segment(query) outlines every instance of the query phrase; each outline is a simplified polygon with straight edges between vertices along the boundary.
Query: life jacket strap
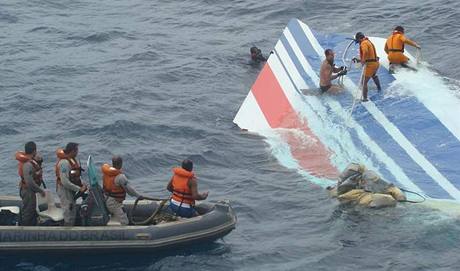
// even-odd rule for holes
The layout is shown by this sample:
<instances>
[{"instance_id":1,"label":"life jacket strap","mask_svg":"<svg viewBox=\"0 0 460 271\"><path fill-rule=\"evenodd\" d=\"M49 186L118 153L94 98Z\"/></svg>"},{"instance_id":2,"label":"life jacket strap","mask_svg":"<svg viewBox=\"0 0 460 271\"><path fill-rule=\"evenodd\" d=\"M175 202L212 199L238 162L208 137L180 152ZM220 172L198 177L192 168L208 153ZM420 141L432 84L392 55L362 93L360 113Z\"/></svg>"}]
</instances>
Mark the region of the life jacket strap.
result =
<instances>
[{"instance_id":1,"label":"life jacket strap","mask_svg":"<svg viewBox=\"0 0 460 271\"><path fill-rule=\"evenodd\" d=\"M126 194L125 192L106 192L107 195L114 198L122 198L124 199Z\"/></svg>"},{"instance_id":2,"label":"life jacket strap","mask_svg":"<svg viewBox=\"0 0 460 271\"><path fill-rule=\"evenodd\" d=\"M368 62L377 62L380 60L376 59L367 59L365 60L366 64Z\"/></svg>"},{"instance_id":3,"label":"life jacket strap","mask_svg":"<svg viewBox=\"0 0 460 271\"><path fill-rule=\"evenodd\" d=\"M190 193L178 192L180 191L173 190L173 194L179 197L186 199L191 199L193 200L192 194Z\"/></svg>"}]
</instances>

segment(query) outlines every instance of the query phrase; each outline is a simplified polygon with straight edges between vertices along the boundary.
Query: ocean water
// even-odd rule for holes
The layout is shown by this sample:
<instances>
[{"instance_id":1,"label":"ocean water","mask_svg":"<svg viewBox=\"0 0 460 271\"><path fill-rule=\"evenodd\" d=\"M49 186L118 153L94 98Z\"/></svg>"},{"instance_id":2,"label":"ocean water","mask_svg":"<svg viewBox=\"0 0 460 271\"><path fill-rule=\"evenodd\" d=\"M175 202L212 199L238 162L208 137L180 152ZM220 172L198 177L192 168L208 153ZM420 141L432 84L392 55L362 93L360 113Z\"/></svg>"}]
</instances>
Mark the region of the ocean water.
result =
<instances>
[{"instance_id":1,"label":"ocean water","mask_svg":"<svg viewBox=\"0 0 460 271\"><path fill-rule=\"evenodd\" d=\"M264 138L243 132L231 122L262 66L249 65L249 47L256 45L266 53L271 50L290 18L297 17L318 31L351 34L361 31L374 36L386 37L397 23L406 26L406 35L422 45L424 59L450 84L458 86L460 28L460 1L402 1L389 3L371 0L366 2L344 1L205 1L195 0L175 1L117 0L85 1L74 0L16 1L4 0L0 3L0 182L3 194L17 195L17 165L13 157L26 141L35 140L45 160L45 181L54 190L54 151L71 140L80 143L80 157L83 162L90 153L98 164L109 161L113 153L124 157L124 168L133 185L144 193L153 196L166 196L166 185L173 167L186 157L194 160L201 190L210 190L209 200L230 199L238 215L237 229L216 243L153 254L72 256L63 257L23 255L0 257L0 270L332 270L457 270L460 263L460 220L454 216L413 204L402 204L393 209L373 210L343 208L327 196L323 188L284 166L274 155L277 150L270 147Z\"/></svg>"}]
</instances>

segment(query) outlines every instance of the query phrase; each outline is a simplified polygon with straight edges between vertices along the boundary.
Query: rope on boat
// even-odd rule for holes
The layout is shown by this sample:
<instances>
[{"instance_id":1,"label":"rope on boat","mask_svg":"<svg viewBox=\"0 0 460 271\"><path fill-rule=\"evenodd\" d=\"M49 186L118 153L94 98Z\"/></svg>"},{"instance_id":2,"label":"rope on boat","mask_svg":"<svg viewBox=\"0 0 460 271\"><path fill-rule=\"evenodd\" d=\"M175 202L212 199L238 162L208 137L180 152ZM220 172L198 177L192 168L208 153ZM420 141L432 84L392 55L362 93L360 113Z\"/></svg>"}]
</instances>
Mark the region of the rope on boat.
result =
<instances>
[{"instance_id":1,"label":"rope on boat","mask_svg":"<svg viewBox=\"0 0 460 271\"><path fill-rule=\"evenodd\" d=\"M165 204L170 200L168 199L162 199L145 197L142 199L146 200L157 201L161 201L159 207L153 212L151 216L150 216L146 219L142 221L134 221L133 216L137 207L138 203L141 199L142 198L137 198L131 211L129 215L129 221L134 225L151 225L154 219L160 212L163 208Z\"/></svg>"}]
</instances>

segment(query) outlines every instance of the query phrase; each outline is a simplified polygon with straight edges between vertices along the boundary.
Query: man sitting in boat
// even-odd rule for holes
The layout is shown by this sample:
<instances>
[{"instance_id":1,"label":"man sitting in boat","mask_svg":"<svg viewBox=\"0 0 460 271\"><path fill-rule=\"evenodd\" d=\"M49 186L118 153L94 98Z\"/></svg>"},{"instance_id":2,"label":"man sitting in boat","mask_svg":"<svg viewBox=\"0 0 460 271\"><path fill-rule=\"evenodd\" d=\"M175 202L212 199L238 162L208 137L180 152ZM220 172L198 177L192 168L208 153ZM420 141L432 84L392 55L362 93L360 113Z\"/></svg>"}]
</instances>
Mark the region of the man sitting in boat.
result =
<instances>
[{"instance_id":1,"label":"man sitting in boat","mask_svg":"<svg viewBox=\"0 0 460 271\"><path fill-rule=\"evenodd\" d=\"M407 44L411 46L415 47L420 50L422 48L415 42L405 37L404 32L404 28L401 26L396 26L392 34L388 37L384 49L388 56L388 59L390 63L390 70L389 68L390 73L393 73L396 65L414 70L415 69L407 65L409 58L404 55L404 45Z\"/></svg>"},{"instance_id":2,"label":"man sitting in boat","mask_svg":"<svg viewBox=\"0 0 460 271\"><path fill-rule=\"evenodd\" d=\"M113 156L112 161L112 167L108 164L103 164L101 168L103 176L103 189L107 197L106 206L111 215L121 223L121 225L128 225L129 221L127 216L123 209L123 202L126 197L126 193L141 200L144 199L134 188L130 186L128 180L126 176L122 171L122 158L119 156Z\"/></svg>"},{"instance_id":3,"label":"man sitting in boat","mask_svg":"<svg viewBox=\"0 0 460 271\"><path fill-rule=\"evenodd\" d=\"M33 226L37 224L36 201L36 193L40 193L44 197L46 192L39 186L43 184L41 162L41 157L37 154L36 145L33 141L25 143L25 152L19 151L16 154L16 160L18 160L18 173L21 179L19 184L20 190L20 196L22 200L21 219L20 224L23 226Z\"/></svg>"},{"instance_id":4,"label":"man sitting in boat","mask_svg":"<svg viewBox=\"0 0 460 271\"><path fill-rule=\"evenodd\" d=\"M337 198L341 203L355 204L367 207L378 208L395 206L398 201L405 201L406 197L398 187L388 183L382 179L375 172L366 169L364 165L352 163L340 174L337 186L328 188L332 196Z\"/></svg>"},{"instance_id":5,"label":"man sitting in boat","mask_svg":"<svg viewBox=\"0 0 460 271\"><path fill-rule=\"evenodd\" d=\"M183 217L192 217L198 215L194 207L195 205L195 200L205 200L208 196L208 192L200 193L198 192L198 188L197 179L193 171L193 162L190 160L183 160L181 168L177 167L173 169L173 175L170 181L167 186L167 190L172 192L172 196L170 200L169 208L177 215Z\"/></svg>"},{"instance_id":6,"label":"man sitting in boat","mask_svg":"<svg viewBox=\"0 0 460 271\"><path fill-rule=\"evenodd\" d=\"M75 194L86 192L87 188L86 184L83 184L80 177L82 169L76 158L78 154L78 143L69 142L64 150L58 149L56 153L58 160L55 167L56 177L56 184L57 192L61 202L61 206L64 211L64 226L74 226L77 214L76 199Z\"/></svg>"},{"instance_id":7,"label":"man sitting in boat","mask_svg":"<svg viewBox=\"0 0 460 271\"><path fill-rule=\"evenodd\" d=\"M332 84L331 81L339 77L347 74L347 69L343 66L339 68L334 65L334 60L335 54L332 49L325 49L325 59L322 63L320 69L320 90L322 94L328 91L332 93L337 93L343 89L341 86Z\"/></svg>"}]
</instances>

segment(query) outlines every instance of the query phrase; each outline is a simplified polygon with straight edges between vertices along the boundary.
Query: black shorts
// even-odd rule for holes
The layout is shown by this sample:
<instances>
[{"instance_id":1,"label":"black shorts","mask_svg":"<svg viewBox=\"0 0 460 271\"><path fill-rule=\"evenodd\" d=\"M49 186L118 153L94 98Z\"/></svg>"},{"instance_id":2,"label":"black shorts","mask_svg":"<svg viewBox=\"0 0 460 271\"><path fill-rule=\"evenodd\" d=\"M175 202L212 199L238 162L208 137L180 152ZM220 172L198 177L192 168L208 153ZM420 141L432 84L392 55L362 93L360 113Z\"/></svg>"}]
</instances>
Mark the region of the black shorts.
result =
<instances>
[{"instance_id":1,"label":"black shorts","mask_svg":"<svg viewBox=\"0 0 460 271\"><path fill-rule=\"evenodd\" d=\"M325 86L320 86L321 95L322 94L326 92L330 89L332 85L329 85Z\"/></svg>"}]
</instances>

